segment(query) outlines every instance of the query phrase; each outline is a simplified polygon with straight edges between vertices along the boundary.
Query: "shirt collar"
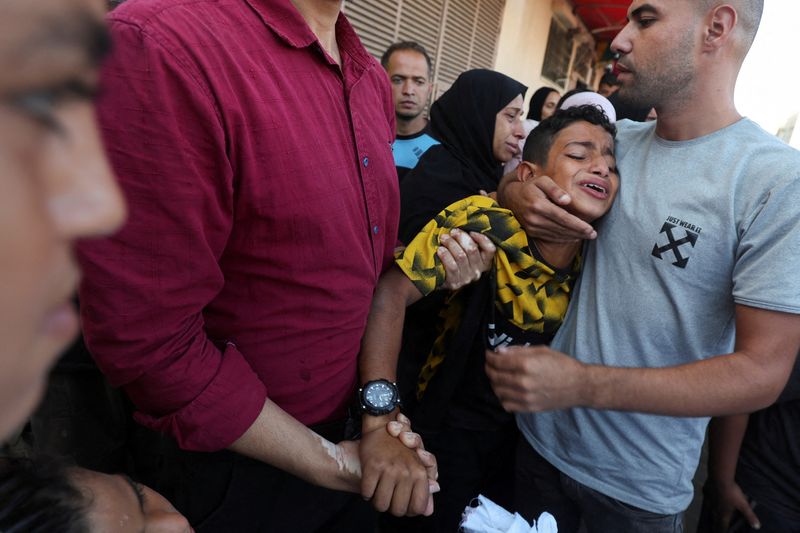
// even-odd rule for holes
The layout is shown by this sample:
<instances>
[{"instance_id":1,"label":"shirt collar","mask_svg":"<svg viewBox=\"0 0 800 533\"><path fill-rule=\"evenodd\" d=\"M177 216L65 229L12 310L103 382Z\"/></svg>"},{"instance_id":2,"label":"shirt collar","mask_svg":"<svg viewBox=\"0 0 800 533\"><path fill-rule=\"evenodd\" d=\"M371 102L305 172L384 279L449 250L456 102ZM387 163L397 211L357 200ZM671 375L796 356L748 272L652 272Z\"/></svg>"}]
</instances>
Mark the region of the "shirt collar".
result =
<instances>
[{"instance_id":1,"label":"shirt collar","mask_svg":"<svg viewBox=\"0 0 800 533\"><path fill-rule=\"evenodd\" d=\"M301 15L289 0L245 0L264 22L275 34L289 45L295 48L305 48L319 41ZM336 23L336 36L340 51L343 56L347 55L365 69L370 63L371 57L361 44L360 40L344 14L340 13Z\"/></svg>"}]
</instances>

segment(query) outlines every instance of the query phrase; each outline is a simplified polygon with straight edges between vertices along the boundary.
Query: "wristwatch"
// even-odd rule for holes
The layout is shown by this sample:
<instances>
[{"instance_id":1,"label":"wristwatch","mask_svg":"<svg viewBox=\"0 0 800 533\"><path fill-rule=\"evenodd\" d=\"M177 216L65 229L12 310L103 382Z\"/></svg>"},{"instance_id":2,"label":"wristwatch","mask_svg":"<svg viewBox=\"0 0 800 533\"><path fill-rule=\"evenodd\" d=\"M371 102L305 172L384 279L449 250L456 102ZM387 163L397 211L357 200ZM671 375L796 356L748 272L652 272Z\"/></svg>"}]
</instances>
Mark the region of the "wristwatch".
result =
<instances>
[{"instance_id":1,"label":"wristwatch","mask_svg":"<svg viewBox=\"0 0 800 533\"><path fill-rule=\"evenodd\" d=\"M359 389L358 394L360 407L362 412L374 416L382 416L390 413L401 404L400 399L399 392L396 384L385 379L380 379L367 382L364 386Z\"/></svg>"}]
</instances>

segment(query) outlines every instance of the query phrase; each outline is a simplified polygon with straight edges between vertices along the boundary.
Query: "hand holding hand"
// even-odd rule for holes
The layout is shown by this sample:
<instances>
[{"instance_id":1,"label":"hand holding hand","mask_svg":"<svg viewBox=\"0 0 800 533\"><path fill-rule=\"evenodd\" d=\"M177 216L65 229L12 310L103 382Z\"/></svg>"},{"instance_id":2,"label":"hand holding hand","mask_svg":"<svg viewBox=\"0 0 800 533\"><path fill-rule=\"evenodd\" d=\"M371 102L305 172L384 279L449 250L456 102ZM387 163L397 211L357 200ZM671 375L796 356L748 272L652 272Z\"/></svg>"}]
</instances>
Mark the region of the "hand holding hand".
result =
<instances>
[{"instance_id":1,"label":"hand holding hand","mask_svg":"<svg viewBox=\"0 0 800 533\"><path fill-rule=\"evenodd\" d=\"M405 446L416 451L418 457L422 463L426 467L429 483L429 487L431 494L439 492L440 488L437 482L438 478L438 465L435 456L431 453L425 450L423 441L420 435L411 431L411 422L403 413L398 413L396 420L387 424L387 432L394 437L399 439Z\"/></svg>"},{"instance_id":2,"label":"hand holding hand","mask_svg":"<svg viewBox=\"0 0 800 533\"><path fill-rule=\"evenodd\" d=\"M361 493L364 498L371 500L375 509L381 512L389 511L396 516L415 516L421 514L430 515L433 511L433 504L428 481L428 467L418 458L416 449L405 445L400 438L390 435L385 423L372 428L365 428L361 439L359 451L362 467Z\"/></svg>"}]
</instances>

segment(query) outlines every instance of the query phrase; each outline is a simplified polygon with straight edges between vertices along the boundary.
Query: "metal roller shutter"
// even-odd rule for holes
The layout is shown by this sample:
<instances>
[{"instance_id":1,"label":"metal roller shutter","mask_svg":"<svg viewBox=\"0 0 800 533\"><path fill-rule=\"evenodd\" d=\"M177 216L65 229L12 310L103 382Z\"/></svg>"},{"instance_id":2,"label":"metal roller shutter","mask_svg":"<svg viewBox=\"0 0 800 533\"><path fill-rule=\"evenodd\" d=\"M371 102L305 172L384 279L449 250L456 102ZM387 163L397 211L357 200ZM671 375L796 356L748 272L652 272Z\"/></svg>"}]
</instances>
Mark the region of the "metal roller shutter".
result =
<instances>
[{"instance_id":1,"label":"metal roller shutter","mask_svg":"<svg viewBox=\"0 0 800 533\"><path fill-rule=\"evenodd\" d=\"M491 68L490 66L495 64L497 42L501 27L504 6L505 2L502 0L483 0L479 6L479 15L477 18L477 27L472 47L472 56L470 64L470 68Z\"/></svg>"},{"instance_id":2,"label":"metal roller shutter","mask_svg":"<svg viewBox=\"0 0 800 533\"><path fill-rule=\"evenodd\" d=\"M505 4L505 0L359 0L345 3L344 10L369 52L378 59L390 44L399 40L415 40L426 48L434 64L435 98L445 91L462 71L475 68L493 68L498 38Z\"/></svg>"},{"instance_id":3,"label":"metal roller shutter","mask_svg":"<svg viewBox=\"0 0 800 533\"><path fill-rule=\"evenodd\" d=\"M366 1L345 2L344 12L356 30L363 44L371 54L379 59L383 52L395 39L396 28L401 2L389 0L370 0Z\"/></svg>"},{"instance_id":4,"label":"metal roller shutter","mask_svg":"<svg viewBox=\"0 0 800 533\"><path fill-rule=\"evenodd\" d=\"M439 36L444 7L444 0L405 0L399 3L401 7L398 33L396 40L414 40L426 48L434 64L439 42Z\"/></svg>"}]
</instances>

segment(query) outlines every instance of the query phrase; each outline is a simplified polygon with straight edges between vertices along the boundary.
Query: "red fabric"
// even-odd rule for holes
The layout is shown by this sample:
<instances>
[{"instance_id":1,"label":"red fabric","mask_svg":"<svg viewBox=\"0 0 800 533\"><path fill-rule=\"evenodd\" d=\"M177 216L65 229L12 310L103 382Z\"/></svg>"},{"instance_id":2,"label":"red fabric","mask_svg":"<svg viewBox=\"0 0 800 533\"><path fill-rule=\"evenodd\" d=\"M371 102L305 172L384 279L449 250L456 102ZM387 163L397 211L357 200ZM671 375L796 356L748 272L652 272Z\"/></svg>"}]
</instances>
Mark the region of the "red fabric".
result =
<instances>
[{"instance_id":1,"label":"red fabric","mask_svg":"<svg viewBox=\"0 0 800 533\"><path fill-rule=\"evenodd\" d=\"M137 420L152 428L173 434L184 449L208 451L224 448L242 435L259 413L266 395L306 425L342 417L354 393L360 340L379 273L390 263L396 239L399 199L391 149L394 115L386 74L366 52L343 15L336 25L343 66L342 71L330 60L289 0L140 0L124 4L109 15L115 50L103 71L99 116L106 147L129 203L129 221L120 233L106 240L82 243L79 254L85 274L80 296L87 345L113 384L124 387L138 407Z\"/></svg>"}]
</instances>

